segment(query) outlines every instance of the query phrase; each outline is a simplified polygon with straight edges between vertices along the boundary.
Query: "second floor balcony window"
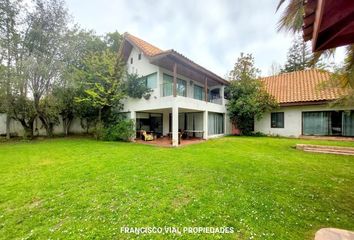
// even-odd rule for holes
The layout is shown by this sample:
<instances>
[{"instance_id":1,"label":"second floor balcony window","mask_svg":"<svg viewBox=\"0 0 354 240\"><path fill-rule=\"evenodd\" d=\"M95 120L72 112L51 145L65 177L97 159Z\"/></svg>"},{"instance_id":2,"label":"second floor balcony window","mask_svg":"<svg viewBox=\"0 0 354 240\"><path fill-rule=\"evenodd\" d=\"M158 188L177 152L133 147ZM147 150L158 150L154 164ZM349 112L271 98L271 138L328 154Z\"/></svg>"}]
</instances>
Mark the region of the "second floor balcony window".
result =
<instances>
[{"instance_id":1,"label":"second floor balcony window","mask_svg":"<svg viewBox=\"0 0 354 240\"><path fill-rule=\"evenodd\" d=\"M163 73L162 95L163 96L169 96L173 95L173 77L169 75ZM177 94L178 96L182 96L186 97L187 95L187 85L186 81L181 79L177 79L177 84L176 88Z\"/></svg>"},{"instance_id":2,"label":"second floor balcony window","mask_svg":"<svg viewBox=\"0 0 354 240\"><path fill-rule=\"evenodd\" d=\"M203 100L205 100L205 92L203 87L196 85L194 85L194 99Z\"/></svg>"}]
</instances>

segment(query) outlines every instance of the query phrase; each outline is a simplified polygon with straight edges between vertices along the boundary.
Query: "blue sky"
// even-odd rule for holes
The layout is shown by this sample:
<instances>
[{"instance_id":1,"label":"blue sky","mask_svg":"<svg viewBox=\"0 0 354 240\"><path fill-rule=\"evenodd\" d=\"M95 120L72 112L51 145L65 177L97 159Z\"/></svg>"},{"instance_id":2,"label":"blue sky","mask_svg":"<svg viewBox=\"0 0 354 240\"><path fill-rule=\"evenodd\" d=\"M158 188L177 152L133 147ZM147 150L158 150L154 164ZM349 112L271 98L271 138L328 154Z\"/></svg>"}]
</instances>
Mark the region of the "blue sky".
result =
<instances>
[{"instance_id":1,"label":"blue sky","mask_svg":"<svg viewBox=\"0 0 354 240\"><path fill-rule=\"evenodd\" d=\"M95 30L98 35L117 30L121 33L126 31L151 43L164 50L172 48L188 57L199 64L222 76L232 69L234 63L241 52L250 53L254 55L257 67L261 69L263 77L270 74L270 67L273 62L280 64L285 63L287 50L291 44L292 35L276 31L276 25L281 13L274 13L278 0L184 0L85 0L67 0L67 5L71 14L76 22L83 28Z\"/></svg>"}]
</instances>

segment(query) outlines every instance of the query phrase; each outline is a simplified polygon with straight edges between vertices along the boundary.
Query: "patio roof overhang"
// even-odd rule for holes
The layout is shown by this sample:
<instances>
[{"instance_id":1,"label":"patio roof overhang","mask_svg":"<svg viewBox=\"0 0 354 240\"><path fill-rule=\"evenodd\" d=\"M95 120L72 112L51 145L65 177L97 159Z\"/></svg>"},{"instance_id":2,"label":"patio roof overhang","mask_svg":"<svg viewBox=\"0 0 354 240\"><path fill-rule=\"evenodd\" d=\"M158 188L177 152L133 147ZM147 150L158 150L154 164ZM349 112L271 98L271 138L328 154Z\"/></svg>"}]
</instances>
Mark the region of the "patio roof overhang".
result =
<instances>
[{"instance_id":1,"label":"patio roof overhang","mask_svg":"<svg viewBox=\"0 0 354 240\"><path fill-rule=\"evenodd\" d=\"M229 85L229 82L212 72L203 67L181 54L172 49L158 53L153 53L147 52L128 38L124 38L119 50L118 54L122 57L125 62L127 62L129 56L134 46L135 46L141 51L142 51L152 64L159 66L173 72L175 64L177 64L177 73L204 84L207 78L208 86L223 85Z\"/></svg>"},{"instance_id":2,"label":"patio roof overhang","mask_svg":"<svg viewBox=\"0 0 354 240\"><path fill-rule=\"evenodd\" d=\"M206 77L208 82L208 86L223 85L228 85L229 82L197 64L192 61L181 54L173 50L169 50L159 54L149 57L151 63L171 71L172 73L175 64L177 64L177 70L178 74L185 76L189 78L197 81L204 84Z\"/></svg>"},{"instance_id":3,"label":"patio roof overhang","mask_svg":"<svg viewBox=\"0 0 354 240\"><path fill-rule=\"evenodd\" d=\"M304 14L303 36L305 41L312 40L312 50L315 52L350 44L354 43L354 0L305 0L304 3L305 16Z\"/></svg>"}]
</instances>

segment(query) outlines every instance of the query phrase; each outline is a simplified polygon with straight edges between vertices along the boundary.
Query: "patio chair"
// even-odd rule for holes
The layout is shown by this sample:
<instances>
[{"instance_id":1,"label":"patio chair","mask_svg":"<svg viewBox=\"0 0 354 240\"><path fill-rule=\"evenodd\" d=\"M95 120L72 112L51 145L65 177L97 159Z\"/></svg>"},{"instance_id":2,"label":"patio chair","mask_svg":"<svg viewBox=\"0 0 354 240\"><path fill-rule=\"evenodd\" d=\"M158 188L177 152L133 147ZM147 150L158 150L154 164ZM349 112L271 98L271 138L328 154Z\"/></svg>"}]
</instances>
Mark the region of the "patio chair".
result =
<instances>
[{"instance_id":1,"label":"patio chair","mask_svg":"<svg viewBox=\"0 0 354 240\"><path fill-rule=\"evenodd\" d=\"M144 141L150 141L154 140L154 138L152 134L147 134L145 130L144 129L141 133Z\"/></svg>"}]
</instances>

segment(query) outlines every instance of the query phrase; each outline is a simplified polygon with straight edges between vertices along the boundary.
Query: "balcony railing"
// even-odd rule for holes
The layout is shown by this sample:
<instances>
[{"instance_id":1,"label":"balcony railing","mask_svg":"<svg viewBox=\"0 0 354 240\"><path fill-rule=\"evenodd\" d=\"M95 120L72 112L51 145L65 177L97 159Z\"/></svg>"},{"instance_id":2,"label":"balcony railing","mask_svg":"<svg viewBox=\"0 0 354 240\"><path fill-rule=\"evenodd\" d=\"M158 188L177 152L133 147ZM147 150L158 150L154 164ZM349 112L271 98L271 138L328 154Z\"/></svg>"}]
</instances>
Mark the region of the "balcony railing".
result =
<instances>
[{"instance_id":1,"label":"balcony railing","mask_svg":"<svg viewBox=\"0 0 354 240\"><path fill-rule=\"evenodd\" d=\"M208 97L208 101L214 103L218 104L222 104L222 99L220 95L221 94L210 94L209 92Z\"/></svg>"},{"instance_id":2,"label":"balcony railing","mask_svg":"<svg viewBox=\"0 0 354 240\"><path fill-rule=\"evenodd\" d=\"M160 84L160 88L161 94L162 97L171 96L173 95L173 83L162 83L164 84ZM214 103L217 104L222 104L222 96L221 98L220 94L213 94L209 93L208 96L208 102ZM176 91L178 96L182 96L189 97L197 100L204 101L205 101L204 96L202 93L203 99L198 98L194 98L194 96L189 96L189 94L186 95L186 90L183 91L177 87Z\"/></svg>"}]
</instances>

